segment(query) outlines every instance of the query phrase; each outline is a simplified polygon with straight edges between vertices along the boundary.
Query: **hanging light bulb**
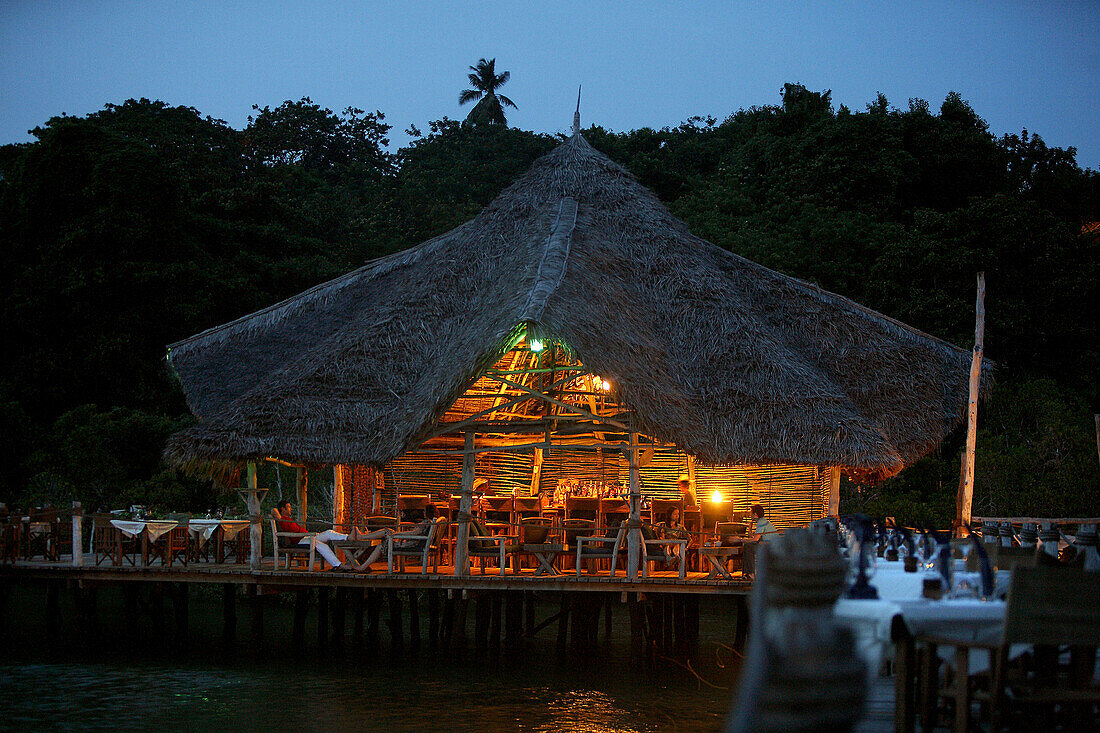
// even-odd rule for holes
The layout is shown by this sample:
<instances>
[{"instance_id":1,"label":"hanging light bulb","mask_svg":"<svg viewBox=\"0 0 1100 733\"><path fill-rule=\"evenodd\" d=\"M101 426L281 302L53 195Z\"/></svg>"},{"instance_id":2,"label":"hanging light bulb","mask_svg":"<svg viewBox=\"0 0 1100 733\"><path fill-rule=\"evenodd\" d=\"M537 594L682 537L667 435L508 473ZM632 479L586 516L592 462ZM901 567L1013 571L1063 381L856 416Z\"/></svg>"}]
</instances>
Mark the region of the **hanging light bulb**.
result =
<instances>
[{"instance_id":1,"label":"hanging light bulb","mask_svg":"<svg viewBox=\"0 0 1100 733\"><path fill-rule=\"evenodd\" d=\"M605 391L609 391L611 387L610 383L606 380L602 380L601 383L601 388Z\"/></svg>"},{"instance_id":2,"label":"hanging light bulb","mask_svg":"<svg viewBox=\"0 0 1100 733\"><path fill-rule=\"evenodd\" d=\"M723 499L720 490L716 490L712 493L711 500L713 502L721 502Z\"/></svg>"},{"instance_id":3,"label":"hanging light bulb","mask_svg":"<svg viewBox=\"0 0 1100 733\"><path fill-rule=\"evenodd\" d=\"M530 347L531 351L536 352L541 352L544 348L544 344L542 340L536 339L532 339L530 343Z\"/></svg>"}]
</instances>

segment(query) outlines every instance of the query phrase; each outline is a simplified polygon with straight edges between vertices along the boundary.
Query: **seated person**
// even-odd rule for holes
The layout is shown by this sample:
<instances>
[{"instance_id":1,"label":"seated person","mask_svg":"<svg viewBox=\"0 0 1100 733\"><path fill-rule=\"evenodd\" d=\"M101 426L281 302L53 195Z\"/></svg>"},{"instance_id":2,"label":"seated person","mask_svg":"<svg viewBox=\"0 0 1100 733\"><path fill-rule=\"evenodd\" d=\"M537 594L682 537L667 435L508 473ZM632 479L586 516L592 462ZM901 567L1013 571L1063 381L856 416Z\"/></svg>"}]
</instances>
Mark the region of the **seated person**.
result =
<instances>
[{"instance_id":1,"label":"seated person","mask_svg":"<svg viewBox=\"0 0 1100 733\"><path fill-rule=\"evenodd\" d=\"M424 507L424 515L422 520L409 532L399 533L398 536L403 534L427 536L436 520L436 509L434 505L429 504ZM413 539L409 540L403 539L395 542L395 548L403 550L424 550L424 540L418 539Z\"/></svg>"},{"instance_id":2,"label":"seated person","mask_svg":"<svg viewBox=\"0 0 1100 733\"><path fill-rule=\"evenodd\" d=\"M772 523L764 518L765 513L762 505L757 504L752 506L750 510L752 515L755 520L755 534L753 538L754 541L767 541L769 535L775 535L778 531Z\"/></svg>"},{"instance_id":3,"label":"seated person","mask_svg":"<svg viewBox=\"0 0 1100 733\"><path fill-rule=\"evenodd\" d=\"M696 507L698 504L695 493L691 487L690 477L682 475L678 481L678 485L685 507Z\"/></svg>"},{"instance_id":4,"label":"seated person","mask_svg":"<svg viewBox=\"0 0 1100 733\"><path fill-rule=\"evenodd\" d=\"M346 566L338 559L327 543L334 540L339 541L348 539L348 535L330 530L315 534L316 542L315 546L316 550L336 571L356 571L354 567ZM275 521L278 532L309 532L306 528L292 520L292 505L288 499L283 499L272 511L272 517ZM278 538L281 548L293 543L293 538ZM311 537L302 537L296 544L309 546Z\"/></svg>"}]
</instances>

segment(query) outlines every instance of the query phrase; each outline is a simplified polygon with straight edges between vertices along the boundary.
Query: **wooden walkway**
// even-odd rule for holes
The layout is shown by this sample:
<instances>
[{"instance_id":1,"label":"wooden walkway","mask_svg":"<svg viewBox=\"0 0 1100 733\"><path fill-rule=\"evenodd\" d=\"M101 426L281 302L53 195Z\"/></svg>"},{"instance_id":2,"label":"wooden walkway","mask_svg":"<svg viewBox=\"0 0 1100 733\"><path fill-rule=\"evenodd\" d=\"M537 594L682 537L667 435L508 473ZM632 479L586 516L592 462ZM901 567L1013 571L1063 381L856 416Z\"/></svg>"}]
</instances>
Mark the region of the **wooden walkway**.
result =
<instances>
[{"instance_id":1,"label":"wooden walkway","mask_svg":"<svg viewBox=\"0 0 1100 733\"><path fill-rule=\"evenodd\" d=\"M649 577L628 581L621 570L613 577L606 571L591 574L584 572L578 577L573 570L557 576L535 576L533 570L499 575L499 569L486 568L485 574L475 567L469 576L454 576L452 566L440 566L437 572L420 573L418 565L406 564L406 572L388 574L380 563L370 574L337 572L275 569L272 558L264 558L260 571L252 571L247 564L198 563L144 566L95 565L92 555L86 555L84 566L73 566L72 562L22 561L0 567L0 577L94 581L123 581L209 583L256 585L263 588L312 587L357 587L389 589L493 590L525 590L581 592L665 593L746 596L751 590L751 580L735 577L734 581L709 579L706 573L690 572L682 581L674 571L650 572Z\"/></svg>"}]
</instances>

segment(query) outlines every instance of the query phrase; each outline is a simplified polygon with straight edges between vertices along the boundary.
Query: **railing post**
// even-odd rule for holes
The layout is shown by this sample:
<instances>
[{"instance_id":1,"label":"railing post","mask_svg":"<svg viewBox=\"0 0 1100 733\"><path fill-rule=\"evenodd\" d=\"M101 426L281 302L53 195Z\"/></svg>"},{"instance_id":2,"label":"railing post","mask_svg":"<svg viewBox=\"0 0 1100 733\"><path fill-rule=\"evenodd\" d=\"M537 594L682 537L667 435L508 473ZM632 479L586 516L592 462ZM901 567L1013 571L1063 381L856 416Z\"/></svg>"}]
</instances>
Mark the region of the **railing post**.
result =
<instances>
[{"instance_id":1,"label":"railing post","mask_svg":"<svg viewBox=\"0 0 1100 733\"><path fill-rule=\"evenodd\" d=\"M81 502L75 500L72 505L72 565L75 567L83 567L82 520L82 513Z\"/></svg>"}]
</instances>

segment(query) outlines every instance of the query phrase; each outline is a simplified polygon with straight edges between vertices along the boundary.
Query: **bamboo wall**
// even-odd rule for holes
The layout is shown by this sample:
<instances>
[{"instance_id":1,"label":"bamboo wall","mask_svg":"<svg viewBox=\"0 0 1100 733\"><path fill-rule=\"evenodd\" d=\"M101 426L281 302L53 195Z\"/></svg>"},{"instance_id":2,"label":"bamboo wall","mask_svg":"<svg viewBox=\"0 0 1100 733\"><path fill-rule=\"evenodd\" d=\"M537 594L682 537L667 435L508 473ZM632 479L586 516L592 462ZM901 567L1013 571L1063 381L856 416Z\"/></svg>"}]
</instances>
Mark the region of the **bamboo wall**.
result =
<instances>
[{"instance_id":1,"label":"bamboo wall","mask_svg":"<svg viewBox=\"0 0 1100 733\"><path fill-rule=\"evenodd\" d=\"M705 466L696 464L696 495L700 501L708 500L716 489L738 511L746 511L754 503L764 506L767 517L779 528L798 526L828 514L830 468L801 465L751 466ZM341 474L347 476L363 476L360 481L351 481L345 492L349 515L358 521L369 513L371 480L379 486L380 506L391 514L398 494L424 494L438 496L442 491L456 496L461 490L461 455L437 455L411 452L394 459L378 473L361 466ZM628 465L622 453L608 449L553 447L545 453L539 486L540 491L552 492L560 479L628 483ZM534 458L532 453L482 453L476 459L475 476L489 478L488 494L508 495L515 489L518 495L530 496ZM651 456L643 457L639 471L643 493L653 498L679 498L677 479L688 472L688 456L673 448L655 450Z\"/></svg>"}]
</instances>

